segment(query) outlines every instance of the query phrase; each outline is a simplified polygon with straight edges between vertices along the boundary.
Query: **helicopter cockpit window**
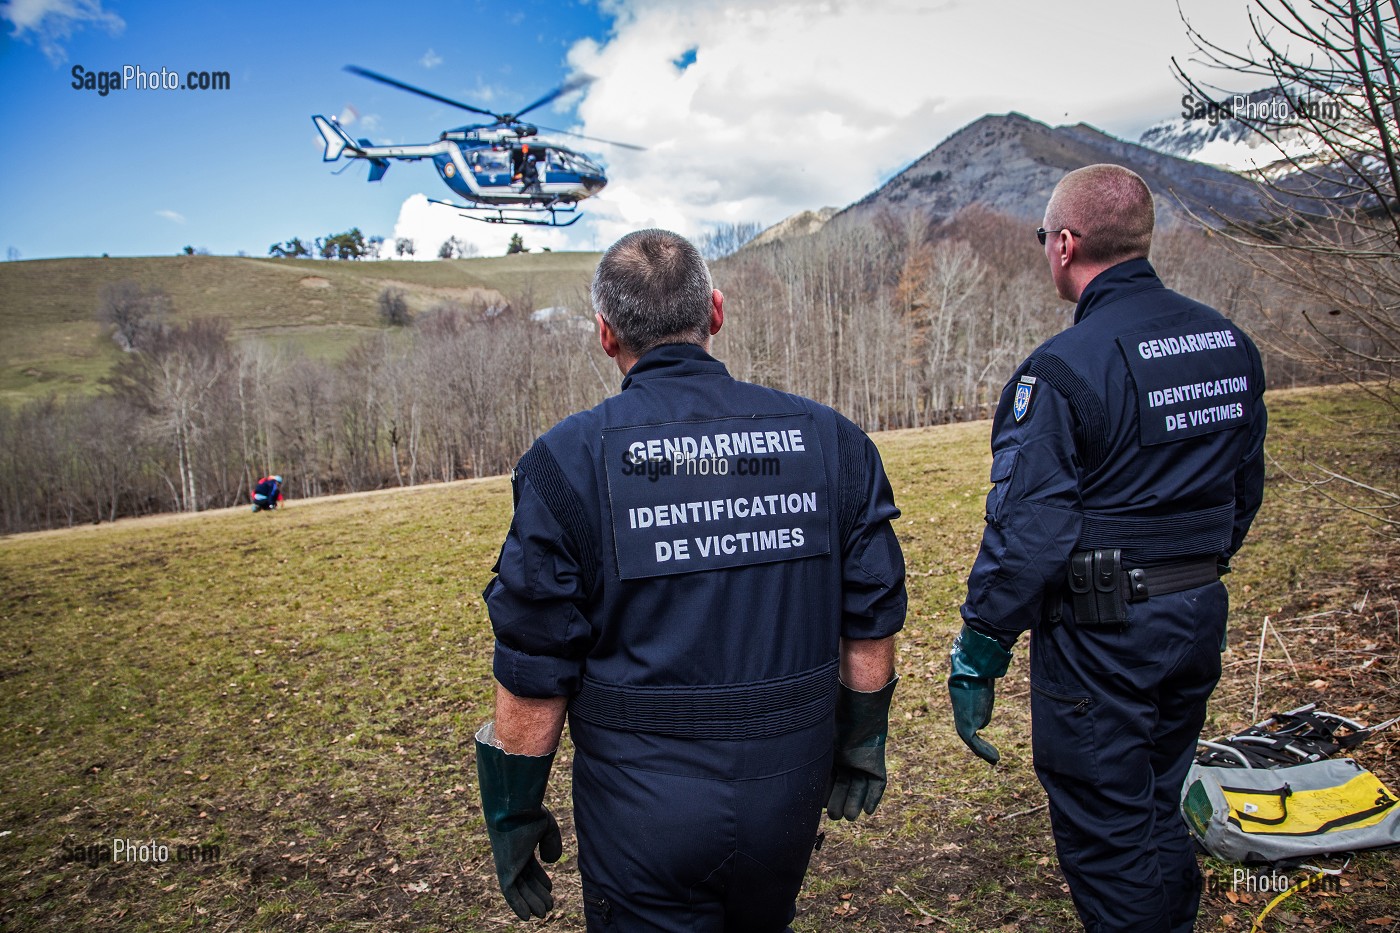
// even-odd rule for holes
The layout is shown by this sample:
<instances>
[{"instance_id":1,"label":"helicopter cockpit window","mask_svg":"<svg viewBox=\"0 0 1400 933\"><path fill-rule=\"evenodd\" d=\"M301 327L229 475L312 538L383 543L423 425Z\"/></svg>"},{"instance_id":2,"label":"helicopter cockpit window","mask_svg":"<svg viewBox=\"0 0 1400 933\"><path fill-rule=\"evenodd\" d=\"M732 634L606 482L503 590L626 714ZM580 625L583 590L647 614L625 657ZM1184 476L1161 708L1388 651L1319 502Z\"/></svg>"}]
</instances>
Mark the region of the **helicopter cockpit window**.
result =
<instances>
[{"instance_id":1,"label":"helicopter cockpit window","mask_svg":"<svg viewBox=\"0 0 1400 933\"><path fill-rule=\"evenodd\" d=\"M572 161L574 166L573 170L583 174L602 175L602 168L586 157L576 153L572 153Z\"/></svg>"},{"instance_id":2,"label":"helicopter cockpit window","mask_svg":"<svg viewBox=\"0 0 1400 933\"><path fill-rule=\"evenodd\" d=\"M488 151L478 151L470 154L469 161L473 172L480 174L509 174L511 170L506 152Z\"/></svg>"},{"instance_id":3,"label":"helicopter cockpit window","mask_svg":"<svg viewBox=\"0 0 1400 933\"><path fill-rule=\"evenodd\" d=\"M559 170L582 174L600 174L600 169L584 157L576 153L557 150L549 150L549 167Z\"/></svg>"}]
</instances>

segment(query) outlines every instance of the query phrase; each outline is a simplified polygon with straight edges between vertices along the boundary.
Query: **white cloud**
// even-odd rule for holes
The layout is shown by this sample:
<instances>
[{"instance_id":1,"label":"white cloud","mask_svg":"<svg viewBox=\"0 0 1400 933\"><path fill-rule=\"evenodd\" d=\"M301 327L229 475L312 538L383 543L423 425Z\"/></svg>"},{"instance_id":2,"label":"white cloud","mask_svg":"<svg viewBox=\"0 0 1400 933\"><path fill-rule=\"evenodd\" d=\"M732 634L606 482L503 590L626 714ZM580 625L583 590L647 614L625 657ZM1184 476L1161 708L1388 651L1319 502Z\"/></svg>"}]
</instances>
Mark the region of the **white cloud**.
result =
<instances>
[{"instance_id":1,"label":"white cloud","mask_svg":"<svg viewBox=\"0 0 1400 933\"><path fill-rule=\"evenodd\" d=\"M117 15L103 9L101 0L8 0L0 6L0 17L13 25L12 37L28 42L36 43L53 64L62 64L67 58L62 43L76 31L88 25L95 25L116 36L125 28L125 22Z\"/></svg>"},{"instance_id":2,"label":"white cloud","mask_svg":"<svg viewBox=\"0 0 1400 933\"><path fill-rule=\"evenodd\" d=\"M430 70L439 66L443 63L444 59L432 49L430 47L420 60L420 65L425 69Z\"/></svg>"},{"instance_id":3,"label":"white cloud","mask_svg":"<svg viewBox=\"0 0 1400 933\"><path fill-rule=\"evenodd\" d=\"M484 108L489 108L500 99L515 94L513 90L505 89L486 83L478 77L474 86L460 94L449 91L444 91L439 88L429 88L461 102ZM527 101L521 100L508 101L507 106L520 106ZM476 120L477 116L464 116L463 119Z\"/></svg>"},{"instance_id":4,"label":"white cloud","mask_svg":"<svg viewBox=\"0 0 1400 933\"><path fill-rule=\"evenodd\" d=\"M641 226L659 224L693 236L723 221L773 223L798 210L851 204L962 126L986 114L1016 110L1052 124L1085 121L1128 138L1178 109L1181 92L1168 71L1172 54L1182 59L1191 51L1174 3L1124 5L1120 0L1082 0L1070 8L1037 0L1006 0L994 5L943 0L829 0L820 4L790 0L696 0L683 6L667 0L603 0L604 10L616 17L613 33L605 41L581 40L568 53L573 70L598 77L577 107L582 133L646 145L643 153L580 142L576 147L603 155L611 182L599 198L585 202L602 243ZM1242 0L1181 0L1194 25L1228 45L1247 34Z\"/></svg>"},{"instance_id":5,"label":"white cloud","mask_svg":"<svg viewBox=\"0 0 1400 933\"><path fill-rule=\"evenodd\" d=\"M430 203L427 196L420 193L411 196L402 203L392 237L385 244L389 248L396 239L406 237L414 240L416 253L412 258L416 260L435 260L442 243L454 236L472 246L480 256L504 256L512 234L520 233L526 246L533 250L543 247L554 249L572 249L566 230L533 226L490 224L462 216L462 212L441 204Z\"/></svg>"},{"instance_id":6,"label":"white cloud","mask_svg":"<svg viewBox=\"0 0 1400 933\"><path fill-rule=\"evenodd\" d=\"M155 212L157 216L178 224L186 224L186 218L178 212L168 209L160 209Z\"/></svg>"}]
</instances>

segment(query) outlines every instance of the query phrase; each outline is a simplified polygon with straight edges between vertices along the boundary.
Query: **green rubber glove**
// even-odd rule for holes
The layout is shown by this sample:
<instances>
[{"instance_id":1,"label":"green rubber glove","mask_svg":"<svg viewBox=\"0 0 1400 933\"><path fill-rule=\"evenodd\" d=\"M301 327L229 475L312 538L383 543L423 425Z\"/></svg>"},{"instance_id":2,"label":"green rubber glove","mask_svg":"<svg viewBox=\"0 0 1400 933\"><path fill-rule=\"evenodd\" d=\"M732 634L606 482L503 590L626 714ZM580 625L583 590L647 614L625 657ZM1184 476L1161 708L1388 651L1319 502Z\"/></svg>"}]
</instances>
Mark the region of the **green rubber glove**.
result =
<instances>
[{"instance_id":1,"label":"green rubber glove","mask_svg":"<svg viewBox=\"0 0 1400 933\"><path fill-rule=\"evenodd\" d=\"M553 863L562 856L562 840L557 821L542 803L555 752L538 757L508 754L494 744L494 723L489 722L476 734L476 751L483 810L500 886L508 904L520 919L527 920L534 916L543 918L553 906L552 881L535 857L536 846L543 861Z\"/></svg>"},{"instance_id":2,"label":"green rubber glove","mask_svg":"<svg viewBox=\"0 0 1400 933\"><path fill-rule=\"evenodd\" d=\"M888 715L894 690L898 680L897 675L884 687L874 692L860 692L840 683L836 709L836 736L831 789L826 810L830 819L856 820L861 810L873 815L886 787L885 745L888 731Z\"/></svg>"},{"instance_id":3,"label":"green rubber glove","mask_svg":"<svg viewBox=\"0 0 1400 933\"><path fill-rule=\"evenodd\" d=\"M994 765L999 761L999 751L976 733L989 724L993 712L995 693L995 680L1005 675L1012 656L997 641L964 625L952 646L948 687L958 735L977 756Z\"/></svg>"}]
</instances>

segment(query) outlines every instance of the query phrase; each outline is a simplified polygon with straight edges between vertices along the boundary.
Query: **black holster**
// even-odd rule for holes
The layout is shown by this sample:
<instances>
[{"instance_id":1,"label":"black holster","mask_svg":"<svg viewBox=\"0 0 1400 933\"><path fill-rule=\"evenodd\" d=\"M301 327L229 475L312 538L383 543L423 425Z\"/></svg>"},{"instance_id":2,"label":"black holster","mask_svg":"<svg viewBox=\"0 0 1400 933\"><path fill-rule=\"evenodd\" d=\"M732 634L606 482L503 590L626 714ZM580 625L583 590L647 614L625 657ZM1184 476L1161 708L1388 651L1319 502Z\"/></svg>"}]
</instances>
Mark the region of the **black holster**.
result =
<instances>
[{"instance_id":1,"label":"black holster","mask_svg":"<svg viewBox=\"0 0 1400 933\"><path fill-rule=\"evenodd\" d=\"M1087 626L1121 626L1128 622L1126 604L1119 583L1122 566L1121 549L1098 549L1073 553L1070 558L1068 579L1075 624Z\"/></svg>"}]
</instances>

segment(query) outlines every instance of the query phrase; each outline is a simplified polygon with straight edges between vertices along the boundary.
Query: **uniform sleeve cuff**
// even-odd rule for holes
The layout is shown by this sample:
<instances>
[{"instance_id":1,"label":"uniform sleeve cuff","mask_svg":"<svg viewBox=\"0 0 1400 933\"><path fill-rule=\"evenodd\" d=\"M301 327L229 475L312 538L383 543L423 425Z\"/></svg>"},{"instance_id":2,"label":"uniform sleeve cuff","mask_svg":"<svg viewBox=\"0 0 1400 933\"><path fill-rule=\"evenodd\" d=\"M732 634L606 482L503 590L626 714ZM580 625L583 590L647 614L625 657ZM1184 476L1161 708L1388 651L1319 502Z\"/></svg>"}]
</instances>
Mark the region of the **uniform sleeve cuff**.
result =
<instances>
[{"instance_id":1,"label":"uniform sleeve cuff","mask_svg":"<svg viewBox=\"0 0 1400 933\"><path fill-rule=\"evenodd\" d=\"M563 696L569 697L577 693L581 685L581 664L566 659L521 653L505 645L498 640L495 646L493 672L497 681L514 695L525 698L540 699Z\"/></svg>"}]
</instances>

